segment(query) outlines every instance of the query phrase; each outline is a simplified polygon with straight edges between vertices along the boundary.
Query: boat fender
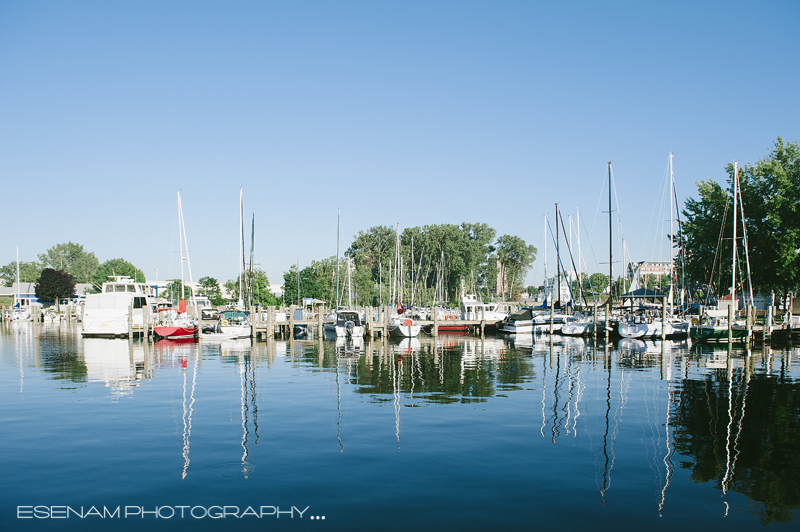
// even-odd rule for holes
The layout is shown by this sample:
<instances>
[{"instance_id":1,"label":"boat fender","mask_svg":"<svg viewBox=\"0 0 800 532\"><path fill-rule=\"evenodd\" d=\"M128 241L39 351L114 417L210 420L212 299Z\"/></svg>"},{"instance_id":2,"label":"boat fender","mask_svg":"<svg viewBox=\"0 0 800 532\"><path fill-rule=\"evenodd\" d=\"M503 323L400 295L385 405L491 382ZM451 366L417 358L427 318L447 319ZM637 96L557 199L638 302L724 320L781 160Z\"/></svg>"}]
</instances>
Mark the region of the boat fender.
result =
<instances>
[{"instance_id":1,"label":"boat fender","mask_svg":"<svg viewBox=\"0 0 800 532\"><path fill-rule=\"evenodd\" d=\"M229 324L228 320L222 320L221 322L221 326L228 326Z\"/></svg>"}]
</instances>

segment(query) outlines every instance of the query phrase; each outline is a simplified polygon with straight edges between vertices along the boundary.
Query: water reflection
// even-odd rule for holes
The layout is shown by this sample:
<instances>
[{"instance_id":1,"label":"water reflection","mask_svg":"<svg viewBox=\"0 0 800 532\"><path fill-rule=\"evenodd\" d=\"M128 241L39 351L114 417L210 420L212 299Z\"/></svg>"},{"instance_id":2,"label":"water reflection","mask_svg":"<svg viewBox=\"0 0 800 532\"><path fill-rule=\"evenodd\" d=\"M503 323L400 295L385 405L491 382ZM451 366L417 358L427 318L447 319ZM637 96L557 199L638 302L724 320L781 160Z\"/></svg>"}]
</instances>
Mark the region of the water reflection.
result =
<instances>
[{"instance_id":1,"label":"water reflection","mask_svg":"<svg viewBox=\"0 0 800 532\"><path fill-rule=\"evenodd\" d=\"M587 339L524 335L497 337L446 336L396 340L301 340L254 342L250 339L195 343L84 339L64 325L38 328L26 324L1 327L2 362L12 370L14 389L19 372L19 395L25 395L26 381L40 375L62 387L65 381L82 387L109 388L112 401L142 393L135 387L181 373L175 384L182 407L173 441L180 440L180 454L172 448L170 471L184 479L197 471L197 458L209 450L190 447L201 426L192 419L201 414L221 416L212 402L196 402L207 390L202 379L204 364L237 372L211 373L215 379L233 379L235 441L228 440L227 452L235 447L236 456L212 467L212 475L249 478L258 464L259 412L276 413L259 388L271 368L282 369L293 376L302 375L311 386L331 385L331 428L335 422L335 442L332 430L325 431L325 444L350 453L374 431L389 427L385 416L377 428L369 414L377 406L390 406L393 417L391 452L407 450L421 434L412 430L422 410L436 422L451 423L451 414L472 408L476 412L497 405L515 405L502 413L506 438L515 441L518 432L554 448L558 446L570 449L562 455L569 464L590 463L592 470L588 481L575 473L575 489L594 478L593 496L598 504L620 504L632 482L630 470L643 464L655 487L651 504L661 517L675 510L674 490L685 490L689 481L715 488L718 515L730 516L739 505L733 495L743 494L751 503L742 510L764 524L791 521L800 504L800 462L795 449L800 437L799 349L730 349L691 345L687 342L624 340L612 345ZM358 398L350 423L345 415L349 397Z\"/></svg>"}]
</instances>

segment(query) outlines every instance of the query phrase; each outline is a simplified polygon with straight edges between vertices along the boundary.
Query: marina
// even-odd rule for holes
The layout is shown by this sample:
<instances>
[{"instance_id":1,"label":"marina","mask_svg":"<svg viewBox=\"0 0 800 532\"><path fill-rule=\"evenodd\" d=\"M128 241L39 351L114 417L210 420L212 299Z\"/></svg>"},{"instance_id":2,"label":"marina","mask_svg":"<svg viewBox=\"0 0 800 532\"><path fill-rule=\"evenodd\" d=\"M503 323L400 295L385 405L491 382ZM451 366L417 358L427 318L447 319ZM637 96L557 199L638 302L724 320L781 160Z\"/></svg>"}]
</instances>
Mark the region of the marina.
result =
<instances>
[{"instance_id":1,"label":"marina","mask_svg":"<svg viewBox=\"0 0 800 532\"><path fill-rule=\"evenodd\" d=\"M124 518L73 515L58 522L58 530L218 529L221 523L207 515L212 506L231 507L224 526L245 529L407 530L413 527L474 530L557 529L684 529L783 530L798 519L796 446L800 430L797 407L800 350L796 347L692 346L690 342L623 339L608 344L599 339L544 335L466 335L392 339L242 339L207 342L81 337L80 324L16 322L0 325L0 408L8 430L0 445L7 468L2 478L3 522L18 530L40 530L54 522L33 517L33 509L67 506L85 514L90 507L167 513L182 505L202 516L164 519L153 513ZM271 508L297 512L276 518ZM16 518L19 507L30 520ZM243 515L250 506L258 516Z\"/></svg>"}]
</instances>

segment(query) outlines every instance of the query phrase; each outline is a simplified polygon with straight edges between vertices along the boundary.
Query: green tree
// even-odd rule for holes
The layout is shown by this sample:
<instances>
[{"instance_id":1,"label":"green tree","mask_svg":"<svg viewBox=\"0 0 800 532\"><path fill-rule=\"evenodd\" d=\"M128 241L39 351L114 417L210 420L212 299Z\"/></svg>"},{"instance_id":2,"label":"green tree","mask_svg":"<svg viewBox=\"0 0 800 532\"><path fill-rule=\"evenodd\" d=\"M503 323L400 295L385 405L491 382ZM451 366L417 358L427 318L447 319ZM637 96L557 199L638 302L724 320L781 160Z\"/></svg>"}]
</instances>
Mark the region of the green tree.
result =
<instances>
[{"instance_id":1,"label":"green tree","mask_svg":"<svg viewBox=\"0 0 800 532\"><path fill-rule=\"evenodd\" d=\"M522 238L512 235L503 235L497 239L497 253L501 268L501 279L505 280L506 285L499 288L505 293L509 294L510 298L514 299L518 298L527 271L533 263L535 259L537 250L534 246L526 244Z\"/></svg>"},{"instance_id":2,"label":"green tree","mask_svg":"<svg viewBox=\"0 0 800 532\"><path fill-rule=\"evenodd\" d=\"M748 223L748 248L754 287L763 291L773 290L785 294L800 287L800 207L800 145L797 141L786 143L778 136L771 153L754 165L748 164L741 170L742 196Z\"/></svg>"},{"instance_id":3,"label":"green tree","mask_svg":"<svg viewBox=\"0 0 800 532\"><path fill-rule=\"evenodd\" d=\"M68 273L63 271L50 268L45 268L41 273L35 285L35 295L41 301L55 301L59 298L73 296L75 289L75 283L73 277Z\"/></svg>"},{"instance_id":4,"label":"green tree","mask_svg":"<svg viewBox=\"0 0 800 532\"><path fill-rule=\"evenodd\" d=\"M120 258L110 259L104 262L94 270L91 281L94 288L99 291L103 283L109 281L109 277L114 276L126 276L132 278L136 282L146 282L146 278L142 270L138 269L132 264L124 259Z\"/></svg>"},{"instance_id":5,"label":"green tree","mask_svg":"<svg viewBox=\"0 0 800 532\"><path fill-rule=\"evenodd\" d=\"M739 181L747 235L746 252L741 220L737 220L737 261L742 265L749 256L751 280L755 291L771 291L785 294L800 287L800 169L800 145L796 142L785 143L779 136L772 152L754 165L748 164L739 169ZM698 183L699 199L687 199L683 213L685 218L681 227L685 237L686 259L686 272L692 286L709 285L712 292L725 293L730 285L733 249L732 244L732 198L733 164L725 166L728 176L726 189L711 180ZM742 267L737 273L737 279L747 280L746 268ZM737 291L746 290L744 284L737 286Z\"/></svg>"},{"instance_id":6,"label":"green tree","mask_svg":"<svg viewBox=\"0 0 800 532\"><path fill-rule=\"evenodd\" d=\"M335 285L336 257L330 257L319 261L312 261L311 265L300 270L300 298L315 298L335 305ZM297 297L297 265L292 265L288 271L284 273L284 293L285 301L289 304L299 304Z\"/></svg>"},{"instance_id":7,"label":"green tree","mask_svg":"<svg viewBox=\"0 0 800 532\"><path fill-rule=\"evenodd\" d=\"M198 293L208 297L212 305L219 306L224 304L225 300L222 296L219 282L213 277L206 276L201 278L199 281Z\"/></svg>"},{"instance_id":8,"label":"green tree","mask_svg":"<svg viewBox=\"0 0 800 532\"><path fill-rule=\"evenodd\" d=\"M87 283L91 283L93 273L99 267L99 262L96 256L91 252L87 252L82 245L75 243L69 242L56 245L50 248L44 253L38 255L39 260L43 266L65 271L74 277L76 282Z\"/></svg>"},{"instance_id":9,"label":"green tree","mask_svg":"<svg viewBox=\"0 0 800 532\"><path fill-rule=\"evenodd\" d=\"M594 294L596 300L601 299L600 295L604 293L608 286L608 276L598 272L599 273L594 273L585 278L584 285L584 294Z\"/></svg>"},{"instance_id":10,"label":"green tree","mask_svg":"<svg viewBox=\"0 0 800 532\"><path fill-rule=\"evenodd\" d=\"M43 268L41 264L35 261L30 262L19 262L20 282L25 282L27 283L36 282L40 275ZM5 286L11 286L16 282L17 262L12 262L4 266L0 267L0 278L5 282Z\"/></svg>"},{"instance_id":11,"label":"green tree","mask_svg":"<svg viewBox=\"0 0 800 532\"><path fill-rule=\"evenodd\" d=\"M248 270L243 273L235 279L228 280L225 284L226 288L231 295L232 301L238 301L240 292L240 279L244 292L242 299L245 305L254 304L264 306L274 305L278 303L278 299L269 291L270 286L268 278L265 272L260 269L255 269L252 273Z\"/></svg>"}]
</instances>

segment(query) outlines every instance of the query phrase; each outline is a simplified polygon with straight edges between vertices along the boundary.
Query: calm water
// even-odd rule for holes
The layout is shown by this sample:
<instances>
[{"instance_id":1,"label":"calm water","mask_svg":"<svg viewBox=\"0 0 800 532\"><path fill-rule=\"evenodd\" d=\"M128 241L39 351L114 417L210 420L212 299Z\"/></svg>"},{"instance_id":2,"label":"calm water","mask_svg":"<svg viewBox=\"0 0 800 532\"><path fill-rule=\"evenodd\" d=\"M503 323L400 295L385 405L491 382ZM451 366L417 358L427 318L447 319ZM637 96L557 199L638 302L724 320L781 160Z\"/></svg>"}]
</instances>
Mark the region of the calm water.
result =
<instances>
[{"instance_id":1,"label":"calm water","mask_svg":"<svg viewBox=\"0 0 800 532\"><path fill-rule=\"evenodd\" d=\"M573 339L447 337L358 345L311 341L205 344L81 339L75 328L13 324L0 327L0 457L0 529L5 530L616 530L800 529L800 349L725 352L676 342L629 342L607 347Z\"/></svg>"}]
</instances>

